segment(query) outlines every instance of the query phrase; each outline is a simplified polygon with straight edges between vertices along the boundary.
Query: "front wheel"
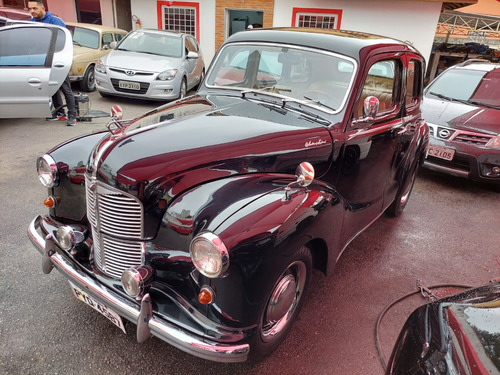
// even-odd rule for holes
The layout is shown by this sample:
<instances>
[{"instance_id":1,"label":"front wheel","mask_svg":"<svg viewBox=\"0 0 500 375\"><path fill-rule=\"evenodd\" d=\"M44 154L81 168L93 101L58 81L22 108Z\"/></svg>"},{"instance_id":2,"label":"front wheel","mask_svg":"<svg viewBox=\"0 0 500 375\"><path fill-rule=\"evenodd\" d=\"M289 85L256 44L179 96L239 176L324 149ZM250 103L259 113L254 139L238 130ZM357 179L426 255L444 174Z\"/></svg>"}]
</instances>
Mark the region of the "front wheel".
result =
<instances>
[{"instance_id":1,"label":"front wheel","mask_svg":"<svg viewBox=\"0 0 500 375\"><path fill-rule=\"evenodd\" d=\"M290 330L298 314L303 303L312 272L312 258L311 253L308 247L302 246L292 258L275 282L261 313L258 327L258 331L251 345L250 356L250 360L259 360L273 351L283 341Z\"/></svg>"},{"instance_id":2,"label":"front wheel","mask_svg":"<svg viewBox=\"0 0 500 375\"><path fill-rule=\"evenodd\" d=\"M413 188L417 173L419 162L415 160L410 170L403 183L399 189L394 201L387 209L387 213L389 216L396 217L400 215L403 211L408 201Z\"/></svg>"},{"instance_id":3,"label":"front wheel","mask_svg":"<svg viewBox=\"0 0 500 375\"><path fill-rule=\"evenodd\" d=\"M94 66L92 65L90 66L89 66L85 73L82 81L80 81L80 87L82 91L88 92L92 92L96 90L95 75Z\"/></svg>"},{"instance_id":4,"label":"front wheel","mask_svg":"<svg viewBox=\"0 0 500 375\"><path fill-rule=\"evenodd\" d=\"M182 99L186 97L187 93L187 85L186 78L183 78L180 87L179 95L178 99Z\"/></svg>"}]
</instances>

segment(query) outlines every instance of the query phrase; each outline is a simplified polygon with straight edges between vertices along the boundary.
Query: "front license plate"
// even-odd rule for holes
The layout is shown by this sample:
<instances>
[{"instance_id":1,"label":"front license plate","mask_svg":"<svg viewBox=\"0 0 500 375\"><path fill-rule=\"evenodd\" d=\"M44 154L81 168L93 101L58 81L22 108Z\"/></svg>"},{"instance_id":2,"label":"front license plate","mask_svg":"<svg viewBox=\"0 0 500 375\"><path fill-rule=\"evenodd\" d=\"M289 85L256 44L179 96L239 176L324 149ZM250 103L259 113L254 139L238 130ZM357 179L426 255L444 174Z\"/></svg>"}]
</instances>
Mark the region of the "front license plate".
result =
<instances>
[{"instance_id":1,"label":"front license plate","mask_svg":"<svg viewBox=\"0 0 500 375\"><path fill-rule=\"evenodd\" d=\"M86 293L81 290L70 282L70 286L75 296L80 300L93 308L102 314L125 333L126 333L121 317L117 313L110 309L108 307L97 301Z\"/></svg>"},{"instance_id":2,"label":"front license plate","mask_svg":"<svg viewBox=\"0 0 500 375\"><path fill-rule=\"evenodd\" d=\"M427 150L427 155L428 155L450 161L452 160L454 156L455 150L438 146L430 145Z\"/></svg>"},{"instance_id":3,"label":"front license plate","mask_svg":"<svg viewBox=\"0 0 500 375\"><path fill-rule=\"evenodd\" d=\"M126 81L119 81L119 87L123 89L136 90L140 90L140 83L136 82Z\"/></svg>"}]
</instances>

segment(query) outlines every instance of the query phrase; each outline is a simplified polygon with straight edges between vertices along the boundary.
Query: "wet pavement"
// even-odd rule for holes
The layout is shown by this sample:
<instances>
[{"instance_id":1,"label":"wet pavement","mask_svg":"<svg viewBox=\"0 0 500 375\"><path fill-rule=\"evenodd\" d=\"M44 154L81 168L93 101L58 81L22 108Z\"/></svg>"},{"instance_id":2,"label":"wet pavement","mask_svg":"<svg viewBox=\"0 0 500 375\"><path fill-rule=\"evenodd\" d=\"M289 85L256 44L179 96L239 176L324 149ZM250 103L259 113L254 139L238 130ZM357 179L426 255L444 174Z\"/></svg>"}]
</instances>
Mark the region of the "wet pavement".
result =
<instances>
[{"instance_id":1,"label":"wet pavement","mask_svg":"<svg viewBox=\"0 0 500 375\"><path fill-rule=\"evenodd\" d=\"M406 210L399 219L383 216L352 242L340 258L334 273L327 277L316 271L303 309L288 338L270 357L259 363L220 364L192 357L155 338L141 344L136 343L134 327L125 335L97 313L74 298L64 278L57 271L45 276L41 270L41 258L26 236L27 226L34 216L44 210L45 189L39 184L35 171L35 158L63 140L88 132L102 129L110 117L101 117L69 127L63 122L49 122L42 119L0 119L0 192L2 209L0 215L0 372L4 374L241 374L307 374L350 375L383 374L383 368L375 343L375 325L381 312L389 303L414 290L418 279L426 286L449 284L480 286L500 276L500 188L421 170ZM383 318L378 335L383 357L387 359L403 322L414 308L426 302L422 296L414 295L391 308ZM100 97L97 93L91 93L92 110L106 111L114 104L121 104L126 119L156 107L159 103ZM438 296L452 293L453 288L433 289Z\"/></svg>"}]
</instances>

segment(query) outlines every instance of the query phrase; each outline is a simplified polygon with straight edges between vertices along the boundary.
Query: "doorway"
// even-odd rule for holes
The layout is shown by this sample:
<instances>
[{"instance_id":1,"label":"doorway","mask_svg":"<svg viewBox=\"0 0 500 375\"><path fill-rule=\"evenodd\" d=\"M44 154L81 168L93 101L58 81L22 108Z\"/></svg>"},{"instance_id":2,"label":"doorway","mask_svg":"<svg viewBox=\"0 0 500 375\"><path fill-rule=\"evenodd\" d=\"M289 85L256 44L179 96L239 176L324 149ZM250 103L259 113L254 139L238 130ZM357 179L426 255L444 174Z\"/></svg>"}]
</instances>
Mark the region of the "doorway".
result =
<instances>
[{"instance_id":1,"label":"doorway","mask_svg":"<svg viewBox=\"0 0 500 375\"><path fill-rule=\"evenodd\" d=\"M227 15L228 22L226 23L227 29L227 37L231 36L231 35L248 28L257 28L262 27L263 23L263 11L233 9L229 9Z\"/></svg>"}]
</instances>

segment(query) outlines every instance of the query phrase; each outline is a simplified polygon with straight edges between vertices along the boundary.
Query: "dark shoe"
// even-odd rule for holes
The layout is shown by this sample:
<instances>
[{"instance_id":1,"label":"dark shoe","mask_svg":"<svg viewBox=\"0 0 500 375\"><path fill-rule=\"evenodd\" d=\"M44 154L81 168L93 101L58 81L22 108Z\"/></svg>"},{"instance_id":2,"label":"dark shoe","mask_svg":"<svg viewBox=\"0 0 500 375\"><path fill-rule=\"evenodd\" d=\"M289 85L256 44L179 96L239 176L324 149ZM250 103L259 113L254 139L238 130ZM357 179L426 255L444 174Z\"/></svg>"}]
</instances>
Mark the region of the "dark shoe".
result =
<instances>
[{"instance_id":1,"label":"dark shoe","mask_svg":"<svg viewBox=\"0 0 500 375\"><path fill-rule=\"evenodd\" d=\"M67 126L72 126L76 125L76 120L75 116L71 115L68 116Z\"/></svg>"},{"instance_id":2,"label":"dark shoe","mask_svg":"<svg viewBox=\"0 0 500 375\"><path fill-rule=\"evenodd\" d=\"M63 112L58 112L51 117L52 118L48 118L45 120L56 121L62 121L67 120L66 114Z\"/></svg>"}]
</instances>

